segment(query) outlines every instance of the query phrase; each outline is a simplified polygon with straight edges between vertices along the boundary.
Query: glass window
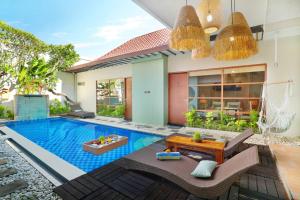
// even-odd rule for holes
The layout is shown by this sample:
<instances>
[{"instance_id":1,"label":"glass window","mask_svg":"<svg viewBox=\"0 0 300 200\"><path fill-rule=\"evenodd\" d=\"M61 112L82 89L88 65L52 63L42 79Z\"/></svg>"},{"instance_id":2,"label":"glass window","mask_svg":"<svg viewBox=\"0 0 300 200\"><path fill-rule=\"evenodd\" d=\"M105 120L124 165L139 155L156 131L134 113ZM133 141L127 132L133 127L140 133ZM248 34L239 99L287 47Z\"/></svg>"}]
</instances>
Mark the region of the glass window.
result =
<instances>
[{"instance_id":1,"label":"glass window","mask_svg":"<svg viewBox=\"0 0 300 200\"><path fill-rule=\"evenodd\" d=\"M189 98L189 109L192 110L190 109L200 110L205 111L203 110L212 111L216 111L221 110L221 98L217 99L213 99L199 98Z\"/></svg>"},{"instance_id":2,"label":"glass window","mask_svg":"<svg viewBox=\"0 0 300 200\"><path fill-rule=\"evenodd\" d=\"M224 99L224 111L229 114L235 115L236 114L250 114L248 113L252 110L259 110L260 100L259 98L257 99Z\"/></svg>"},{"instance_id":3,"label":"glass window","mask_svg":"<svg viewBox=\"0 0 300 200\"><path fill-rule=\"evenodd\" d=\"M98 81L96 83L96 88L97 108L97 112L99 115L112 116L121 117L125 114L121 112L125 112L124 99L125 90L124 85L124 79L112 79L114 80L110 80Z\"/></svg>"},{"instance_id":4,"label":"glass window","mask_svg":"<svg viewBox=\"0 0 300 200\"><path fill-rule=\"evenodd\" d=\"M260 100L263 87L263 83L265 79L265 65L258 65L258 66L227 68L220 70L197 71L189 73L189 109L195 109L201 112L215 111L222 110L227 113L236 115L239 114L248 114L252 109L258 110L260 105Z\"/></svg>"},{"instance_id":5,"label":"glass window","mask_svg":"<svg viewBox=\"0 0 300 200\"><path fill-rule=\"evenodd\" d=\"M209 75L205 76L193 76L189 78L189 84L192 85L210 84L221 84L221 75Z\"/></svg>"},{"instance_id":6,"label":"glass window","mask_svg":"<svg viewBox=\"0 0 300 200\"><path fill-rule=\"evenodd\" d=\"M241 83L260 82L264 82L265 78L265 67L263 66L253 66L251 67L246 67L234 68L224 69L224 83Z\"/></svg>"},{"instance_id":7,"label":"glass window","mask_svg":"<svg viewBox=\"0 0 300 200\"><path fill-rule=\"evenodd\" d=\"M255 97L259 98L261 96L262 88L263 84L234 84L230 85L224 85L223 88L223 93L224 97L229 97L246 98Z\"/></svg>"}]
</instances>

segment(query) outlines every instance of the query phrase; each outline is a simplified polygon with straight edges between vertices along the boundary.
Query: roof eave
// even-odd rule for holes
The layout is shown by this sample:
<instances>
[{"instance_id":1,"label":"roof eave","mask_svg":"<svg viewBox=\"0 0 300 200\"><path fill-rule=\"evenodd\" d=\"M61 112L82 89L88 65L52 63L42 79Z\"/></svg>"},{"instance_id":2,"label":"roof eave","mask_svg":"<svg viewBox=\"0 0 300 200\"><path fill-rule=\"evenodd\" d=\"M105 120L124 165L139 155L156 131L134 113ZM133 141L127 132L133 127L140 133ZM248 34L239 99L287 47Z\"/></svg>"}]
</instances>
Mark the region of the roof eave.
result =
<instances>
[{"instance_id":1,"label":"roof eave","mask_svg":"<svg viewBox=\"0 0 300 200\"><path fill-rule=\"evenodd\" d=\"M92 68L97 65L104 64L109 62L123 59L130 58L142 55L146 55L151 54L157 52L168 50L169 48L168 44L164 44L166 45L163 45L149 49L144 50L130 53L125 54L117 56L111 57L101 60L97 60L86 63L79 65L73 67L68 70L66 71L76 73L86 71Z\"/></svg>"}]
</instances>

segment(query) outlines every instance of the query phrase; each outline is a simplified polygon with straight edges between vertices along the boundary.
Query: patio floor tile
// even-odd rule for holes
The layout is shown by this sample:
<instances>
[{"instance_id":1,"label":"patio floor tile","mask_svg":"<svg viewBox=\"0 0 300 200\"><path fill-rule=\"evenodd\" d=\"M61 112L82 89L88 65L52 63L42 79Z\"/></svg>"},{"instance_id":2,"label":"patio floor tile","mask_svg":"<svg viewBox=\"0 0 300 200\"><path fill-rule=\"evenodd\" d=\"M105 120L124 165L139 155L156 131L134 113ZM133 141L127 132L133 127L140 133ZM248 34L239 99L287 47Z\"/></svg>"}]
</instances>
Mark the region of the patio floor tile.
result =
<instances>
[{"instance_id":1,"label":"patio floor tile","mask_svg":"<svg viewBox=\"0 0 300 200\"><path fill-rule=\"evenodd\" d=\"M300 199L300 172L299 174L300 158L299 156L300 152L300 147L287 145L275 144L271 144L270 147L276 159L276 164L278 168L280 176L284 183L286 188L289 190L294 199Z\"/></svg>"}]
</instances>

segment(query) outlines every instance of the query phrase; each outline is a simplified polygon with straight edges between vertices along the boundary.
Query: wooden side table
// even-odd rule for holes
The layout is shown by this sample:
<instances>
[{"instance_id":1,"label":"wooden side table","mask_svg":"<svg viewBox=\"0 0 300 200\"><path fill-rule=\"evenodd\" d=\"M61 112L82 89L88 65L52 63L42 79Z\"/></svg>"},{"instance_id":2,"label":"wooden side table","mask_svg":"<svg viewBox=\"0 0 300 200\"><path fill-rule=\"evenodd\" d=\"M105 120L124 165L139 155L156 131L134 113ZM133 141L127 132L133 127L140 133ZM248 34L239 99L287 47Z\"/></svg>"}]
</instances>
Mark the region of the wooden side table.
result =
<instances>
[{"instance_id":1,"label":"wooden side table","mask_svg":"<svg viewBox=\"0 0 300 200\"><path fill-rule=\"evenodd\" d=\"M208 140L204 140L203 139L201 143L194 142L191 137L179 136L180 135L175 135L173 136L169 136L166 140L166 146L167 148L171 148L175 151L178 151L178 149L185 149L194 151L210 153L215 155L215 158L218 163L218 164L222 164L224 161L224 150L225 144L221 142L219 142Z\"/></svg>"}]
</instances>

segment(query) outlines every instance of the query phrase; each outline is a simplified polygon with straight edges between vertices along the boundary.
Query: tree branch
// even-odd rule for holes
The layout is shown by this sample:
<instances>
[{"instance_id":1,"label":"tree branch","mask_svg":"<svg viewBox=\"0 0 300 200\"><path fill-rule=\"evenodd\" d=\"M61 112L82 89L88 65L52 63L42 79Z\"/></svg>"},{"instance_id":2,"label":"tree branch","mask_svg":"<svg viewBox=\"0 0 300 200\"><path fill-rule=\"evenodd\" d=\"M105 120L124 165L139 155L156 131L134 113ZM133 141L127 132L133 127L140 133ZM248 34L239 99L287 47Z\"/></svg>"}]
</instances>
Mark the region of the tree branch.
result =
<instances>
[{"instance_id":1,"label":"tree branch","mask_svg":"<svg viewBox=\"0 0 300 200\"><path fill-rule=\"evenodd\" d=\"M55 92L53 89L49 89L47 90L55 95L59 96L63 96L66 100L68 102L72 104L76 104L76 102L69 98L66 94L62 93Z\"/></svg>"}]
</instances>

